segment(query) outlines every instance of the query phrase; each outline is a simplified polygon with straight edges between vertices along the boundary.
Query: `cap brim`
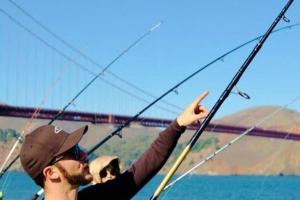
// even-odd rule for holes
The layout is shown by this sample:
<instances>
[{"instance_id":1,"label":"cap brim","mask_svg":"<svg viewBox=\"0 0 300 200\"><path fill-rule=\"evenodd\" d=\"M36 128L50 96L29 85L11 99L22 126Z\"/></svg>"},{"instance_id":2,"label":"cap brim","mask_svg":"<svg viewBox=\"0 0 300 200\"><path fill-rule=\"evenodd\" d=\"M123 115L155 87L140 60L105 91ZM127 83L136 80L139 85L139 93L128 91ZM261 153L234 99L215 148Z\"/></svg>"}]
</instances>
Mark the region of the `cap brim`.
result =
<instances>
[{"instance_id":1,"label":"cap brim","mask_svg":"<svg viewBox=\"0 0 300 200\"><path fill-rule=\"evenodd\" d=\"M67 151L73 147L80 142L80 141L83 136L87 131L88 130L88 126L87 125L85 126L80 128L69 134L64 143L61 147L59 151L57 152L55 156L57 156Z\"/></svg>"}]
</instances>

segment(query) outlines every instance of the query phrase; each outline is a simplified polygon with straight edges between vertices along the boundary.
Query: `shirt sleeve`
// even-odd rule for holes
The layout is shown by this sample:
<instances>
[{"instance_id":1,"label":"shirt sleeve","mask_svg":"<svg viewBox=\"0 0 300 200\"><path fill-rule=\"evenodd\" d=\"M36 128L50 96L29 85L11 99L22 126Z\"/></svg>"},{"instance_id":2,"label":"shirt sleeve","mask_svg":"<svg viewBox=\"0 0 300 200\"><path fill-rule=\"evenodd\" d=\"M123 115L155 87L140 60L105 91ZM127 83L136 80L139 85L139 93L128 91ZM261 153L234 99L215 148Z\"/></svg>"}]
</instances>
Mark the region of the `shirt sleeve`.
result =
<instances>
[{"instance_id":1,"label":"shirt sleeve","mask_svg":"<svg viewBox=\"0 0 300 200\"><path fill-rule=\"evenodd\" d=\"M135 183L139 189L145 185L162 167L166 162L168 158L174 149L181 134L185 131L185 127L180 127L175 119L169 127L160 133L158 138L151 144L150 148L145 151L139 158L139 159L135 161L129 171L133 173Z\"/></svg>"},{"instance_id":2,"label":"shirt sleeve","mask_svg":"<svg viewBox=\"0 0 300 200\"><path fill-rule=\"evenodd\" d=\"M120 199L130 199L160 170L167 160L171 153L175 147L180 136L185 130L185 127L179 126L176 120L170 124L170 126L160 133L159 136L143 154L133 163L129 169L115 179L107 182L87 187L81 190L78 195L78 199Z\"/></svg>"}]
</instances>

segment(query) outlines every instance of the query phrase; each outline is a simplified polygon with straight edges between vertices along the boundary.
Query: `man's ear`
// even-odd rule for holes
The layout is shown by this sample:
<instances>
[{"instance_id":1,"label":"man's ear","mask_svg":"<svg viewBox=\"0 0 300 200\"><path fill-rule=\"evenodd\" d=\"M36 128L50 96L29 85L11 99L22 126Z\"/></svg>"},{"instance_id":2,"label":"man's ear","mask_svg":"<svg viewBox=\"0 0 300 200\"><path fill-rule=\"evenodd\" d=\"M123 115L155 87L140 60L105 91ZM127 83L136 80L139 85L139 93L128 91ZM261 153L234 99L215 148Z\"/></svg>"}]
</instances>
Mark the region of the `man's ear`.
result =
<instances>
[{"instance_id":1,"label":"man's ear","mask_svg":"<svg viewBox=\"0 0 300 200\"><path fill-rule=\"evenodd\" d=\"M48 179L56 179L60 178L60 173L58 169L56 167L52 166L48 166L44 168L43 173L47 180Z\"/></svg>"}]
</instances>

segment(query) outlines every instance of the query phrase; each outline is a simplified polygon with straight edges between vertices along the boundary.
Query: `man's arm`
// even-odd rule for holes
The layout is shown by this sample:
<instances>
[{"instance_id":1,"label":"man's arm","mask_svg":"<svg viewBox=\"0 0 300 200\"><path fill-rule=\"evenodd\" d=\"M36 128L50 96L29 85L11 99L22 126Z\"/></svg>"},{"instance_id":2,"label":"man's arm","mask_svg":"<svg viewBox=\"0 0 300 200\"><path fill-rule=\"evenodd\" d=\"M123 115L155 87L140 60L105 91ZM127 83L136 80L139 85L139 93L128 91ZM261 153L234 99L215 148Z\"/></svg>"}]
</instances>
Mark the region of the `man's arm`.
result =
<instances>
[{"instance_id":1,"label":"man's arm","mask_svg":"<svg viewBox=\"0 0 300 200\"><path fill-rule=\"evenodd\" d=\"M129 199L135 195L162 167L175 147L180 136L185 131L185 127L204 118L209 114L206 108L198 104L209 94L205 92L197 98L194 102L187 107L169 127L159 134L159 136L144 153L140 156L138 160L134 162L132 166L126 171L115 179L102 184L98 184L86 188L81 191L78 196L78 199L96 199L100 198L107 199Z\"/></svg>"},{"instance_id":2,"label":"man's arm","mask_svg":"<svg viewBox=\"0 0 300 200\"><path fill-rule=\"evenodd\" d=\"M128 171L133 173L134 180L138 190L145 185L162 167L165 163L175 147L180 136L185 130L185 126L179 126L177 121L175 120L169 127L159 134L159 136L143 154L139 158L139 159L134 162L132 166Z\"/></svg>"},{"instance_id":3,"label":"man's arm","mask_svg":"<svg viewBox=\"0 0 300 200\"><path fill-rule=\"evenodd\" d=\"M204 118L208 115L208 110L204 107L199 104L208 94L208 92L205 92L201 95L189 105L167 129L160 133L159 137L152 143L150 147L132 166L128 171L133 173L134 180L138 190L146 184L162 167L165 164L171 153L175 147L180 136L185 130L186 127L196 121L198 121Z\"/></svg>"},{"instance_id":4,"label":"man's arm","mask_svg":"<svg viewBox=\"0 0 300 200\"><path fill-rule=\"evenodd\" d=\"M159 136L143 154L133 163L129 169L115 179L88 187L79 192L78 199L97 199L101 197L101 199L130 199L158 172L165 163L171 153L175 147L180 136L184 131L186 127L179 126L176 120L170 124L170 126L160 133Z\"/></svg>"}]
</instances>

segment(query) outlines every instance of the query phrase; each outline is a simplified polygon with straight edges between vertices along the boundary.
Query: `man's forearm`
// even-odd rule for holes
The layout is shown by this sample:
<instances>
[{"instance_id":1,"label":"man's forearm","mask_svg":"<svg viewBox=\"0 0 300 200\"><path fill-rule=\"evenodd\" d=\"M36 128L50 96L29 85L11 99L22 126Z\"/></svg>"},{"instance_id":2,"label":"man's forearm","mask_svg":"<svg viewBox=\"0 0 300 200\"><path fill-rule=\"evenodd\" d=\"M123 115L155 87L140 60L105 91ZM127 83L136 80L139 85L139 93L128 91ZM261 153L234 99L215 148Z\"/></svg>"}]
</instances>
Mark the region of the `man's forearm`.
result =
<instances>
[{"instance_id":1,"label":"man's forearm","mask_svg":"<svg viewBox=\"0 0 300 200\"><path fill-rule=\"evenodd\" d=\"M158 138L151 144L150 148L143 153L138 160L134 162L132 166L129 170L133 173L135 182L138 188L140 188L148 182L162 167L166 162L168 158L174 149L181 134L184 132L185 128L178 125L177 121L175 121L170 124L170 126L160 133Z\"/></svg>"}]
</instances>

